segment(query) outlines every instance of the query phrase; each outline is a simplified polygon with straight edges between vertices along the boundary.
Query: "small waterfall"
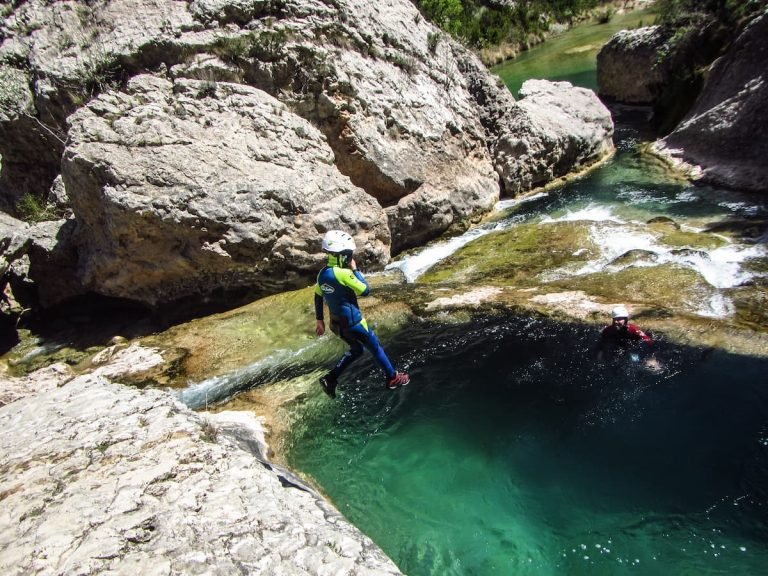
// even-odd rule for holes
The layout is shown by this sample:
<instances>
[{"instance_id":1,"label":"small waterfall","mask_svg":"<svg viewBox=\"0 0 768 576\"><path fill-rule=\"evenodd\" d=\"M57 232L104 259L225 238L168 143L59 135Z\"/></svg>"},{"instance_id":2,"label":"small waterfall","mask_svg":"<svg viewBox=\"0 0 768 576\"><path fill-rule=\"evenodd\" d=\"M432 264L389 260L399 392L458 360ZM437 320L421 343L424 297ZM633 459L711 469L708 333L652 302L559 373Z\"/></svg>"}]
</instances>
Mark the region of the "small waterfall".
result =
<instances>
[{"instance_id":1,"label":"small waterfall","mask_svg":"<svg viewBox=\"0 0 768 576\"><path fill-rule=\"evenodd\" d=\"M519 220L513 218L492 223L481 225L453 238L436 242L419 251L387 265L385 270L400 269L408 283L412 283L433 266L451 255L467 244L488 234L506 229ZM498 202L494 208L494 212L502 212L516 206L546 197L548 193L539 193L522 199L509 199Z\"/></svg>"},{"instance_id":2,"label":"small waterfall","mask_svg":"<svg viewBox=\"0 0 768 576\"><path fill-rule=\"evenodd\" d=\"M600 251L598 257L585 263L551 270L539 277L543 283L570 277L606 272L618 272L630 267L649 267L672 264L693 270L703 278L712 289L690 304L691 312L705 317L722 318L732 315L735 310L733 303L721 290L738 287L762 275L746 269L744 265L748 260L768 257L768 249L764 243L745 245L732 243L718 248L705 248L663 245L643 222L628 221L617 215L611 205L589 202L585 206L569 210L557 217L547 214L540 215L540 225L547 225L566 222L590 222L589 233L590 242ZM463 234L444 241L440 241L389 265L387 269L400 269L408 282L413 282L433 266L471 242L491 233L506 230L526 219L518 215L474 228ZM506 200L497 204L496 211L504 211L521 203L547 196L540 194L521 200ZM701 232L683 224L682 229L691 232ZM637 257L625 257L635 252ZM588 249L582 246L578 253Z\"/></svg>"},{"instance_id":3,"label":"small waterfall","mask_svg":"<svg viewBox=\"0 0 768 576\"><path fill-rule=\"evenodd\" d=\"M200 409L229 399L239 392L251 389L262 382L272 382L294 376L300 368L301 363L297 361L319 346L319 340L297 350L280 350L269 356L233 372L212 377L199 382L191 382L188 387L178 392L178 399L192 409Z\"/></svg>"}]
</instances>

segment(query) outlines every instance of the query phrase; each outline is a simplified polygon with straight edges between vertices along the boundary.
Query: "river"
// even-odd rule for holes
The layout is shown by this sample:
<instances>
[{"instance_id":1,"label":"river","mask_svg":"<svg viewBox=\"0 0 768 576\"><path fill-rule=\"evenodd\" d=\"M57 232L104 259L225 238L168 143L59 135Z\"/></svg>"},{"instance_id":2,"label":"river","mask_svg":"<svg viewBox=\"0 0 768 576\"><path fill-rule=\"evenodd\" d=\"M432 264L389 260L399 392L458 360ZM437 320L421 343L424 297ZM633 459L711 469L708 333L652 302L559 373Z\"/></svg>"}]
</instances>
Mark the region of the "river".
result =
<instances>
[{"instance_id":1,"label":"river","mask_svg":"<svg viewBox=\"0 0 768 576\"><path fill-rule=\"evenodd\" d=\"M291 466L311 476L342 512L387 552L404 572L414 576L524 574L537 575L763 574L768 563L768 421L768 359L728 353L721 349L675 344L656 334L662 372L647 371L630 353L599 362L593 353L597 332L593 325L555 322L537 316L479 313L460 323L433 318L413 323L384 342L390 355L413 375L412 385L393 393L382 390L377 370L367 357L345 374L335 403L318 393L302 402L286 451ZM472 246L526 224L583 223L598 251L579 266L550 270L543 281L572 286L603 271L602 281L638 265L625 254L651 254L648 267L682 270L701 279L693 296L682 298L665 284L657 297L660 309L670 300L692 317L723 318L738 314L740 286L764 283L765 241L669 249L649 234L645 223L659 216L674 221L684 232L697 233L714 223L766 216L765 207L739 194L694 187L673 178L638 151L638 145L652 136L643 131L643 111L615 109L617 156L587 177L523 202L501 202L497 217L461 236L439 241L394 263L412 283L453 278L434 271L465 252L493 257L492 248L472 251ZM557 45L552 41L504 67L502 75L514 92L521 75L554 77L593 87L594 67L572 69L570 74L551 65ZM583 44L586 26L556 40L563 47ZM647 271L640 284L621 286L624 291L651 289L658 278Z\"/></svg>"},{"instance_id":2,"label":"river","mask_svg":"<svg viewBox=\"0 0 768 576\"><path fill-rule=\"evenodd\" d=\"M768 564L768 351L750 356L730 342L739 327L765 325L768 272L765 226L768 209L751 196L688 185L642 152L642 143L651 140L642 109L615 107L617 155L591 173L558 188L499 203L493 216L464 234L438 240L398 258L389 268L401 270L406 286L371 275L374 297L360 302L394 362L413 376L410 386L393 392L383 390L381 374L366 355L343 376L335 402L323 395L316 380L344 350L337 338L314 338L310 288L265 299L245 308L198 321L143 339L148 346L166 343L198 355L185 365L178 397L194 409L245 409L269 416L288 410L290 417L272 420L275 449L293 469L310 477L349 520L365 532L409 575L555 575L762 574ZM580 292L602 302L634 301L640 309L637 321L651 326L661 371L644 369L641 349L598 360L595 318L557 320L534 313L513 313L515 306L487 306L454 314L417 303L460 294L473 287L541 296ZM621 19L608 27L584 26L543 44L497 70L514 92L525 77L548 77L594 88L594 52ZM14 353L20 365L71 357L69 336L22 343ZM669 336L662 326L699 330L694 345ZM404 308L421 308L398 324L385 322L388 306L393 317ZM565 52L587 62L555 67ZM204 375L197 381L185 381L192 364ZM131 337L131 313L122 332ZM90 340L78 347L90 358ZM633 23L650 18L634 14Z\"/></svg>"}]
</instances>

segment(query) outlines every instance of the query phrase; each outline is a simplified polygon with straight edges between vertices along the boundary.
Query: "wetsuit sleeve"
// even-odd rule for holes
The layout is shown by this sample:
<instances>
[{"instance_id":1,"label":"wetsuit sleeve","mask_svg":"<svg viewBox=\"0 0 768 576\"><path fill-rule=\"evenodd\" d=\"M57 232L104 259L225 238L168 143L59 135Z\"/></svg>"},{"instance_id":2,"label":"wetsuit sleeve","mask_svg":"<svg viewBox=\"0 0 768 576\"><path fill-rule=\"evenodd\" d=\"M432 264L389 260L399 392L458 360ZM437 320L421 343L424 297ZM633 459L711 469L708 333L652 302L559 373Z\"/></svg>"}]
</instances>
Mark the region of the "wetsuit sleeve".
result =
<instances>
[{"instance_id":1,"label":"wetsuit sleeve","mask_svg":"<svg viewBox=\"0 0 768 576\"><path fill-rule=\"evenodd\" d=\"M640 339L649 345L653 344L652 338L642 331L636 325L630 324L628 327L629 332L632 334L635 339Z\"/></svg>"},{"instance_id":2,"label":"wetsuit sleeve","mask_svg":"<svg viewBox=\"0 0 768 576\"><path fill-rule=\"evenodd\" d=\"M324 305L323 297L316 294L314 296L314 300L315 314L316 320L324 320L324 310L323 303Z\"/></svg>"},{"instance_id":3,"label":"wetsuit sleeve","mask_svg":"<svg viewBox=\"0 0 768 576\"><path fill-rule=\"evenodd\" d=\"M349 288L358 296L367 296L370 290L368 285L362 273L357 270L353 271L349 269L334 268L334 272L337 280L341 284Z\"/></svg>"},{"instance_id":4,"label":"wetsuit sleeve","mask_svg":"<svg viewBox=\"0 0 768 576\"><path fill-rule=\"evenodd\" d=\"M324 316L323 303L324 303L322 290L321 289L319 283L316 283L314 289L314 304L316 320L323 320Z\"/></svg>"}]
</instances>

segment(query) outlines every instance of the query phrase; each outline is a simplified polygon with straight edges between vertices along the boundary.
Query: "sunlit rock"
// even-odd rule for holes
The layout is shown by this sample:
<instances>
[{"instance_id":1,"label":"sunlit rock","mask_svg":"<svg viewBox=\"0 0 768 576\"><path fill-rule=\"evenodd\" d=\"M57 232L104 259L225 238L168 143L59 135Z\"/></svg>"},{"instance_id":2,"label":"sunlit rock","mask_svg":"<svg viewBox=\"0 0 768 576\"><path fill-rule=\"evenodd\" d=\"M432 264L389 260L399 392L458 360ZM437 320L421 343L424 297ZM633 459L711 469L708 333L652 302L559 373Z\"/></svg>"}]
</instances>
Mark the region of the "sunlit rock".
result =
<instances>
[{"instance_id":1,"label":"sunlit rock","mask_svg":"<svg viewBox=\"0 0 768 576\"><path fill-rule=\"evenodd\" d=\"M0 60L7 87L1 121L3 168L0 193L9 207L26 189L42 199L69 198L77 225L70 251L69 285L42 287L42 305L51 306L79 291L130 299L154 306L181 301L239 300L308 283L320 258L318 237L331 226L349 229L359 242L360 261L381 268L390 255L424 243L447 231L461 231L490 212L503 187L512 194L589 164L606 152L604 118L598 116L594 135L580 127L589 117L560 101L542 105L538 119L531 104L516 109L522 114L502 118L513 99L476 57L424 19L410 1L392 0L383 5L355 0L326 4L304 1L283 3L221 1L189 2L125 0L99 4L32 0L10 6L3 12ZM32 261L30 278L43 286L52 278ZM523 157L510 152L519 138L531 144ZM563 96L573 103L582 99L576 92Z\"/></svg>"},{"instance_id":2,"label":"sunlit rock","mask_svg":"<svg viewBox=\"0 0 768 576\"><path fill-rule=\"evenodd\" d=\"M79 268L83 285L97 292L154 304L223 288L269 292L301 285L322 263L319 245L323 231L338 226L343 213L358 246L358 259L372 266L388 260L389 238L385 214L375 201L335 169L332 153L317 130L267 94L247 86L219 83L216 96L202 94L200 81L171 82L146 75L133 78L126 93L103 95L71 117L70 142L64 159L63 174L78 222Z\"/></svg>"},{"instance_id":3,"label":"sunlit rock","mask_svg":"<svg viewBox=\"0 0 768 576\"><path fill-rule=\"evenodd\" d=\"M501 175L507 194L514 195L545 184L554 179L574 171L582 170L613 153L613 122L610 113L591 90L575 87L567 82L551 82L543 80L529 80L524 83L519 93L520 99L509 109L508 114L501 123L503 136L495 141L497 169Z\"/></svg>"},{"instance_id":4,"label":"sunlit rock","mask_svg":"<svg viewBox=\"0 0 768 576\"><path fill-rule=\"evenodd\" d=\"M194 414L166 392L123 387L96 375L80 376L60 387L52 379L39 394L0 407L0 427L14 431L0 437L0 492L3 496L0 527L0 570L4 574L61 572L68 573L134 572L142 575L162 571L181 574L203 571L225 574L243 570L255 574L400 574L395 566L372 541L352 526L321 496L289 472L265 460L264 427L252 413ZM68 374L59 373L60 383Z\"/></svg>"},{"instance_id":5,"label":"sunlit rock","mask_svg":"<svg viewBox=\"0 0 768 576\"><path fill-rule=\"evenodd\" d=\"M625 103L640 104L653 104L669 81L669 71L666 62L659 56L659 52L669 39L669 35L659 26L650 26L633 30L623 30L617 33L603 47L597 55L597 78L600 95Z\"/></svg>"}]
</instances>

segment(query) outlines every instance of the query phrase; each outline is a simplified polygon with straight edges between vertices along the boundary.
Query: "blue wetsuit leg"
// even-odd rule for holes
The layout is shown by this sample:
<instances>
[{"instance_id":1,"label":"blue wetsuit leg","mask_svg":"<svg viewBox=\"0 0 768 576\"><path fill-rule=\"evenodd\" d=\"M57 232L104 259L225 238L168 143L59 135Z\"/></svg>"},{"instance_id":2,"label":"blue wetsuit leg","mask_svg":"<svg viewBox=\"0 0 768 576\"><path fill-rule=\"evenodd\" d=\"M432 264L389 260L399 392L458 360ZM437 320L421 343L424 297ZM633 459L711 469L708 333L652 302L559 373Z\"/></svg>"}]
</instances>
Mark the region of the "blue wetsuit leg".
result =
<instances>
[{"instance_id":1,"label":"blue wetsuit leg","mask_svg":"<svg viewBox=\"0 0 768 576\"><path fill-rule=\"evenodd\" d=\"M344 354L333 369L333 373L337 377L355 360L362 354L363 346L368 349L373 356L376 362L384 372L387 378L391 378L396 373L372 329L366 329L361 322L354 326L346 328L342 328L336 333L350 346L350 350Z\"/></svg>"}]
</instances>

